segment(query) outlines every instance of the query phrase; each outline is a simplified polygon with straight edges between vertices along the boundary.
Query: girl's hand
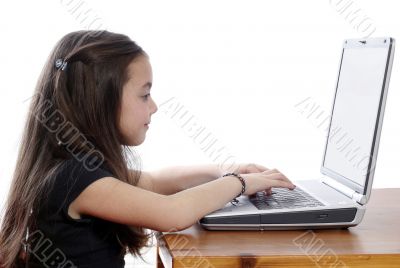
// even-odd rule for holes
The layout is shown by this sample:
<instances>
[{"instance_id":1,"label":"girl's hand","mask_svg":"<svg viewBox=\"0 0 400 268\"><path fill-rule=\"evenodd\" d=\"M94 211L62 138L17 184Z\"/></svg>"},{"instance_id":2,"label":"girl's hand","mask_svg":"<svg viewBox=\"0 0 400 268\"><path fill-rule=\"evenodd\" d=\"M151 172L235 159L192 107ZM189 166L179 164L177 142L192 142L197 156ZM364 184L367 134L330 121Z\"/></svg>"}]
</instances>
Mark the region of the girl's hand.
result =
<instances>
[{"instance_id":1,"label":"girl's hand","mask_svg":"<svg viewBox=\"0 0 400 268\"><path fill-rule=\"evenodd\" d=\"M252 163L248 163L246 164L239 164L239 168L237 169L236 173L241 174L253 173L262 172L270 170L270 169L263 166L259 164Z\"/></svg>"},{"instance_id":2,"label":"girl's hand","mask_svg":"<svg viewBox=\"0 0 400 268\"><path fill-rule=\"evenodd\" d=\"M260 172L270 171L270 169L262 165L253 163L241 163L243 164L239 164L232 167L223 169L221 176L226 173L230 172L234 172L238 174L261 173ZM264 190L267 195L271 195L272 193L271 188Z\"/></svg>"},{"instance_id":3,"label":"girl's hand","mask_svg":"<svg viewBox=\"0 0 400 268\"><path fill-rule=\"evenodd\" d=\"M241 163L243 164L238 164L227 166L229 165L224 165L220 166L220 176L224 175L225 173L229 173L233 172L238 174L242 174L253 173L262 172L270 170L270 169L258 164L252 163Z\"/></svg>"},{"instance_id":4,"label":"girl's hand","mask_svg":"<svg viewBox=\"0 0 400 268\"><path fill-rule=\"evenodd\" d=\"M276 169L266 171L257 173L240 174L244 179L246 183L246 188L245 195L253 195L264 190L267 194L271 194L272 187L289 188L287 189L293 190L296 186L284 175Z\"/></svg>"}]
</instances>

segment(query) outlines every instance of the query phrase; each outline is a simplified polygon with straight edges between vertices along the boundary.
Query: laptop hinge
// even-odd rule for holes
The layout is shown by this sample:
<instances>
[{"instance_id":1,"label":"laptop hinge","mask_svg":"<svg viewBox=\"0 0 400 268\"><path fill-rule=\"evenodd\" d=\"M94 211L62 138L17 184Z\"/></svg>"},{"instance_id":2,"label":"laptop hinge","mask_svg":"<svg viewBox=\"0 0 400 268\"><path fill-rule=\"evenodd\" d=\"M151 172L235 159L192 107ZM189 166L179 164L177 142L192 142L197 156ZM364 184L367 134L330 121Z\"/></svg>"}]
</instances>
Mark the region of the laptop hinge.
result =
<instances>
[{"instance_id":1,"label":"laptop hinge","mask_svg":"<svg viewBox=\"0 0 400 268\"><path fill-rule=\"evenodd\" d=\"M324 177L323 179L322 177L322 182L334 189L345 195L353 200L358 203L362 205L366 203L366 199L365 196L342 184L328 177Z\"/></svg>"}]
</instances>

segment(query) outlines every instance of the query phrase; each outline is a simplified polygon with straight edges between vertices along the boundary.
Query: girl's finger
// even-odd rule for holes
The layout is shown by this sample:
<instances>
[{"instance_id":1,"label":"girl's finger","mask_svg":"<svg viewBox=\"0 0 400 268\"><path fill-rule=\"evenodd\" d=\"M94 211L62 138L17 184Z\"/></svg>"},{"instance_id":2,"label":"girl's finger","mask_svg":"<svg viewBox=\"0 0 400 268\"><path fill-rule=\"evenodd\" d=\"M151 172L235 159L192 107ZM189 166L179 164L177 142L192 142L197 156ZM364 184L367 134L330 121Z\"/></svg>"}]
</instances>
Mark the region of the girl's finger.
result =
<instances>
[{"instance_id":1,"label":"girl's finger","mask_svg":"<svg viewBox=\"0 0 400 268\"><path fill-rule=\"evenodd\" d=\"M272 184L271 187L275 187L286 188L291 189L291 190L295 188L295 185L291 183L285 181L279 180L272 180L271 183Z\"/></svg>"},{"instance_id":2,"label":"girl's finger","mask_svg":"<svg viewBox=\"0 0 400 268\"><path fill-rule=\"evenodd\" d=\"M252 163L248 163L250 164L244 164L242 170L246 173L257 173L265 171L269 169L261 165L256 164Z\"/></svg>"},{"instance_id":3,"label":"girl's finger","mask_svg":"<svg viewBox=\"0 0 400 268\"><path fill-rule=\"evenodd\" d=\"M284 181L291 183L292 183L285 175L281 174L283 176L278 179Z\"/></svg>"},{"instance_id":4,"label":"girl's finger","mask_svg":"<svg viewBox=\"0 0 400 268\"><path fill-rule=\"evenodd\" d=\"M275 184L277 183L280 185L286 185L282 187L293 189L295 188L295 185L281 174L282 173L273 173L266 176L268 177L266 178L270 179L270 182ZM274 186L273 184L272 187Z\"/></svg>"},{"instance_id":5,"label":"girl's finger","mask_svg":"<svg viewBox=\"0 0 400 268\"><path fill-rule=\"evenodd\" d=\"M279 172L277 169L270 169L265 171L261 172L264 174L280 173Z\"/></svg>"},{"instance_id":6,"label":"girl's finger","mask_svg":"<svg viewBox=\"0 0 400 268\"><path fill-rule=\"evenodd\" d=\"M263 174L269 175L272 174L279 174L282 175L278 178L281 180L283 180L287 182L292 183L285 175L281 173L276 169L271 169L273 170L263 172Z\"/></svg>"},{"instance_id":7,"label":"girl's finger","mask_svg":"<svg viewBox=\"0 0 400 268\"><path fill-rule=\"evenodd\" d=\"M267 171L270 169L262 165L258 164L254 164L255 167L257 168L258 172L262 172Z\"/></svg>"}]
</instances>

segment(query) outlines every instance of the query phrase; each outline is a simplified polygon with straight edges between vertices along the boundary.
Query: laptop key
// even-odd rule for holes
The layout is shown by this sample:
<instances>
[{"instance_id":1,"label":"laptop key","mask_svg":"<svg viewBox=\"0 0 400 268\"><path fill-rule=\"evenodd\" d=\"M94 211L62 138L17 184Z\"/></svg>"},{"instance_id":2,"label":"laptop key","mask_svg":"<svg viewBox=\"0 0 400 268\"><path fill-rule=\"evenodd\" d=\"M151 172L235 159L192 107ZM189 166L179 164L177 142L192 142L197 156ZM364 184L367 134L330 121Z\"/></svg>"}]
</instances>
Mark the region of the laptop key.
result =
<instances>
[{"instance_id":1,"label":"laptop key","mask_svg":"<svg viewBox=\"0 0 400 268\"><path fill-rule=\"evenodd\" d=\"M260 210L270 209L295 208L308 207L323 206L323 204L319 201L302 190L298 186L294 190L290 190L282 188L275 188L271 195L268 195L264 192L258 192L248 199Z\"/></svg>"}]
</instances>

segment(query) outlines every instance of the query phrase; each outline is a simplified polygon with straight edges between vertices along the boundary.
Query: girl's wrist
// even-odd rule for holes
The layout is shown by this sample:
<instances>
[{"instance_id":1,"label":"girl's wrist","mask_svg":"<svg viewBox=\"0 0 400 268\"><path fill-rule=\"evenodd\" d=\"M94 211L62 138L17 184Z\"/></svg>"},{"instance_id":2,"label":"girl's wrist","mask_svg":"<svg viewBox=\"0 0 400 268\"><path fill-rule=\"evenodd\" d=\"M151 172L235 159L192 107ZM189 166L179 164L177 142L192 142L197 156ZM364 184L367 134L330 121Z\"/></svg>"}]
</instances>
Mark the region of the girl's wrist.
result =
<instances>
[{"instance_id":1,"label":"girl's wrist","mask_svg":"<svg viewBox=\"0 0 400 268\"><path fill-rule=\"evenodd\" d=\"M236 205L239 201L236 199L245 193L246 191L246 182L244 178L239 174L232 172L230 172L223 175L221 176L224 177L229 176L236 177L241 182L242 186L241 192L235 197L234 198L231 202L234 205Z\"/></svg>"},{"instance_id":2,"label":"girl's wrist","mask_svg":"<svg viewBox=\"0 0 400 268\"><path fill-rule=\"evenodd\" d=\"M244 172L241 172L240 165L234 164L233 165L223 164L222 165L218 164L219 165L216 165L217 172L216 173L218 176L218 178L223 176L224 174L229 173L234 173L239 174Z\"/></svg>"}]
</instances>

